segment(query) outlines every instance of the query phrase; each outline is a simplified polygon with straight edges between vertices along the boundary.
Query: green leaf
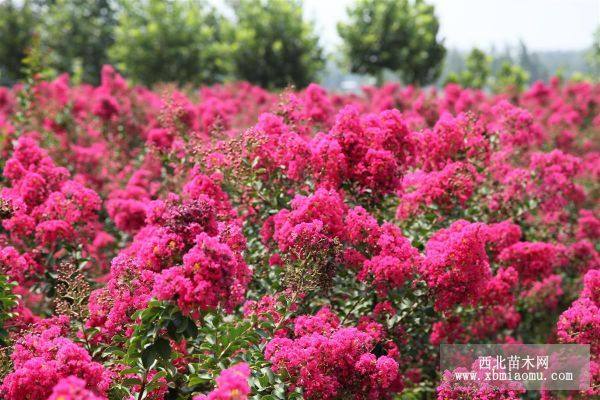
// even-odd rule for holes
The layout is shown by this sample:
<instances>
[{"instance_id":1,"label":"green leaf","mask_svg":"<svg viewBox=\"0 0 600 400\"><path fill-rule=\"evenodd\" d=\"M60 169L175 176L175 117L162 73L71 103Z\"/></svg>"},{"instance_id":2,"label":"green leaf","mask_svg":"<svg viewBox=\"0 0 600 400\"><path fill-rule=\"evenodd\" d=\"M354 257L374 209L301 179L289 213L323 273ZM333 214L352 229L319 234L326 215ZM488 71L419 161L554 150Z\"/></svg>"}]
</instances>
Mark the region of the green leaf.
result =
<instances>
[{"instance_id":1,"label":"green leaf","mask_svg":"<svg viewBox=\"0 0 600 400\"><path fill-rule=\"evenodd\" d=\"M159 338L154 342L153 346L158 356L160 356L163 360L167 360L170 358L171 352L171 348L170 344L168 340L164 338Z\"/></svg>"},{"instance_id":2,"label":"green leaf","mask_svg":"<svg viewBox=\"0 0 600 400\"><path fill-rule=\"evenodd\" d=\"M144 368L149 369L153 367L158 357L158 355L154 347L155 346L150 346L142 351L141 357Z\"/></svg>"}]
</instances>

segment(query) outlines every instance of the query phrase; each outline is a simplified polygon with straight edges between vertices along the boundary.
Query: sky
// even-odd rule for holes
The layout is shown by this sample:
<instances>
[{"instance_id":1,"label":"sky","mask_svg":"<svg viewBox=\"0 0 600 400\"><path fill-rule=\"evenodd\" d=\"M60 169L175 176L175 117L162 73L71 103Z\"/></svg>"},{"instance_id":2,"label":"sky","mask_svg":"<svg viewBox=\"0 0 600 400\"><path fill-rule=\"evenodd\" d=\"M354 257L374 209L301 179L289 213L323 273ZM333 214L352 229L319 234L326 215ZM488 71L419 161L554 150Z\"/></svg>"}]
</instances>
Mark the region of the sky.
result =
<instances>
[{"instance_id":1,"label":"sky","mask_svg":"<svg viewBox=\"0 0 600 400\"><path fill-rule=\"evenodd\" d=\"M579 50L591 47L593 32L600 24L600 0L427 0L436 6L436 13L440 21L440 37L444 38L444 42L447 47L462 50L469 50L475 46L489 51L493 45L498 49L502 49L507 45L515 45L522 39L529 49L535 51L558 50ZM335 24L345 19L346 6L352 4L353 0L304 0L305 14L308 18L313 20L320 34L322 44L327 51L334 51L340 43Z\"/></svg>"}]
</instances>

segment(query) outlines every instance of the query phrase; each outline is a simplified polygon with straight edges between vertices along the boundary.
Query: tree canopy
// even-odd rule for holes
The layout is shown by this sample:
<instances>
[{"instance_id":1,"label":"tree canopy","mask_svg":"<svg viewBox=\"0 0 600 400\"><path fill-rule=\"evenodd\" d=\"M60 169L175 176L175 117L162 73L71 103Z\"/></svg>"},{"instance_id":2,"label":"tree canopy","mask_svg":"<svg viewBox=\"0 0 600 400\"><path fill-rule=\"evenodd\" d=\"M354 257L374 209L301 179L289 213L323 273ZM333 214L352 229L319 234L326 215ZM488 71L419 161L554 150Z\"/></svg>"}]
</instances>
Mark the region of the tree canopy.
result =
<instances>
[{"instance_id":1,"label":"tree canopy","mask_svg":"<svg viewBox=\"0 0 600 400\"><path fill-rule=\"evenodd\" d=\"M22 61L26 55L26 51L30 44L34 32L37 19L36 14L31 6L31 2L27 0L21 2L10 0L0 2L0 84L9 84L23 77L22 70Z\"/></svg>"},{"instance_id":2,"label":"tree canopy","mask_svg":"<svg viewBox=\"0 0 600 400\"><path fill-rule=\"evenodd\" d=\"M423 85L435 81L440 74L445 51L442 41L438 39L439 22L434 13L434 7L421 0L358 0L348 10L348 22L338 24L338 31L344 42L344 50L352 72L370 74L378 77L379 82L384 70L395 72L406 83Z\"/></svg>"},{"instance_id":3,"label":"tree canopy","mask_svg":"<svg viewBox=\"0 0 600 400\"><path fill-rule=\"evenodd\" d=\"M315 79L317 72L323 67L323 57L313 25L303 19L301 2L294 0L239 0L232 3L236 18L233 62L236 74L240 78L267 88L281 88L293 83L297 88L306 86Z\"/></svg>"},{"instance_id":4,"label":"tree canopy","mask_svg":"<svg viewBox=\"0 0 600 400\"><path fill-rule=\"evenodd\" d=\"M202 2L193 0L179 1L145 0L129 0L123 4L123 8L119 14L117 27L115 31L115 43L109 50L110 59L126 74L145 84L150 85L162 81L182 83L212 83L219 80L228 72L229 54L229 44L225 37L228 23L212 9Z\"/></svg>"},{"instance_id":5,"label":"tree canopy","mask_svg":"<svg viewBox=\"0 0 600 400\"><path fill-rule=\"evenodd\" d=\"M43 12L43 16L40 20L40 26L41 44L49 54L49 66L60 72L67 72L77 75L86 82L98 83L101 67L109 62L107 50L113 43L113 33L116 23L116 14L117 4L112 0L96 0L92 2L85 0L56 0L48 3L47 8Z\"/></svg>"}]
</instances>

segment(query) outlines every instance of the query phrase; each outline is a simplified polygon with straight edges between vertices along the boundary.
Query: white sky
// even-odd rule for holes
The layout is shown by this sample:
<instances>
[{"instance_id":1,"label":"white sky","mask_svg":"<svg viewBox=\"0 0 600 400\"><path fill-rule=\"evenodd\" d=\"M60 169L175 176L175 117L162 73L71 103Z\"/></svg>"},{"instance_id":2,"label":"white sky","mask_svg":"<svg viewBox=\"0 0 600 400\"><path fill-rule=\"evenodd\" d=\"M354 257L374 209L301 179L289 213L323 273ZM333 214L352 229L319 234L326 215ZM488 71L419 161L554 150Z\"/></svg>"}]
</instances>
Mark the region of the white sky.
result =
<instances>
[{"instance_id":1,"label":"white sky","mask_svg":"<svg viewBox=\"0 0 600 400\"><path fill-rule=\"evenodd\" d=\"M580 50L591 46L593 32L600 23L600 0L427 0L436 6L436 13L440 21L440 36L445 38L446 47L468 50L476 46L488 51L493 44L499 49L503 49L506 44L515 45L521 38L531 50ZM329 51L334 50L340 42L336 29L337 22L344 20L346 7L354 0L304 0L305 15L314 21L321 38L321 44Z\"/></svg>"}]
</instances>

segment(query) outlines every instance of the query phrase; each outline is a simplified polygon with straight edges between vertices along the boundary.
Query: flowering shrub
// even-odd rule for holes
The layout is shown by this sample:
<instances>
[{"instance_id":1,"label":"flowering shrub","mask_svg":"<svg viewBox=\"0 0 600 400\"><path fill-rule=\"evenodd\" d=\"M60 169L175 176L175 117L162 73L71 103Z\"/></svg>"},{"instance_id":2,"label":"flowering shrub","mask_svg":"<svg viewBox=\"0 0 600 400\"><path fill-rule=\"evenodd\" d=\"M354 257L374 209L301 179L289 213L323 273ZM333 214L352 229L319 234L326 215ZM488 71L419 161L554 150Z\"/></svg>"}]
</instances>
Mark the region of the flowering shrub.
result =
<instances>
[{"instance_id":1,"label":"flowering shrub","mask_svg":"<svg viewBox=\"0 0 600 400\"><path fill-rule=\"evenodd\" d=\"M99 400L103 398L96 395L85 388L85 381L71 375L70 377L62 379L54 387L51 396L47 398L50 400Z\"/></svg>"},{"instance_id":2,"label":"flowering shrub","mask_svg":"<svg viewBox=\"0 0 600 400\"><path fill-rule=\"evenodd\" d=\"M584 83L537 83L523 93L492 95L451 84L441 91L390 84L355 95L331 94L314 83L305 90L275 94L242 82L183 92L166 84L158 93L132 85L106 65L98 87L70 85L69 76L1 90L0 123L0 397L7 400L84 399L415 399L499 399L522 398L522 388L461 387L437 368L439 343L575 343L591 345L592 386L578 397L599 395L600 369L600 247L598 115L600 86Z\"/></svg>"},{"instance_id":3,"label":"flowering shrub","mask_svg":"<svg viewBox=\"0 0 600 400\"><path fill-rule=\"evenodd\" d=\"M247 399L250 392L250 388L247 381L250 374L250 367L245 363L240 363L222 371L220 375L216 379L216 383L217 387L207 395L199 395L194 397L193 400L231 400L235 399L242 400Z\"/></svg>"}]
</instances>

